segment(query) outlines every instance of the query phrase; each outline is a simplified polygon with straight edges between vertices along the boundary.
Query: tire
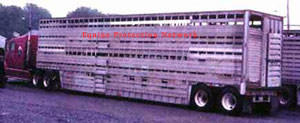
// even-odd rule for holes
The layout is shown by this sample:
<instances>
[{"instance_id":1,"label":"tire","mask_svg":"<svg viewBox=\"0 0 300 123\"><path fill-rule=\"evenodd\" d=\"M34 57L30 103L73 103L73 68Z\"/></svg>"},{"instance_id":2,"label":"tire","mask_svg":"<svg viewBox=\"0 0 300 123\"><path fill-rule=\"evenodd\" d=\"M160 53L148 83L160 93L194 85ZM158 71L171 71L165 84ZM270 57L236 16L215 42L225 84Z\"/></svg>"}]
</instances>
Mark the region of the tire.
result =
<instances>
[{"instance_id":1,"label":"tire","mask_svg":"<svg viewBox=\"0 0 300 123\"><path fill-rule=\"evenodd\" d=\"M222 112L226 114L235 116L239 114L240 114L241 110L242 112L243 106L243 99L242 97L236 89L229 87L223 89L218 99L218 105Z\"/></svg>"},{"instance_id":2,"label":"tire","mask_svg":"<svg viewBox=\"0 0 300 123\"><path fill-rule=\"evenodd\" d=\"M193 88L191 99L191 105L195 108L200 111L211 111L214 104L214 97L211 89L208 87L204 85L197 85L197 86Z\"/></svg>"},{"instance_id":3,"label":"tire","mask_svg":"<svg viewBox=\"0 0 300 123\"><path fill-rule=\"evenodd\" d=\"M40 88L42 87L43 75L40 71L36 71L33 76L32 79L31 84L33 87Z\"/></svg>"},{"instance_id":4,"label":"tire","mask_svg":"<svg viewBox=\"0 0 300 123\"><path fill-rule=\"evenodd\" d=\"M54 72L50 72L46 74L43 80L43 88L44 86L45 90L52 91L59 89L59 85L60 81L59 83L59 78L58 74L55 74Z\"/></svg>"},{"instance_id":5,"label":"tire","mask_svg":"<svg viewBox=\"0 0 300 123\"><path fill-rule=\"evenodd\" d=\"M280 93L279 103L281 108L285 108L290 109L296 106L297 106L297 98L295 94L297 91L295 88L294 90L291 86L290 88L286 86L284 86L283 85L282 90Z\"/></svg>"}]
</instances>

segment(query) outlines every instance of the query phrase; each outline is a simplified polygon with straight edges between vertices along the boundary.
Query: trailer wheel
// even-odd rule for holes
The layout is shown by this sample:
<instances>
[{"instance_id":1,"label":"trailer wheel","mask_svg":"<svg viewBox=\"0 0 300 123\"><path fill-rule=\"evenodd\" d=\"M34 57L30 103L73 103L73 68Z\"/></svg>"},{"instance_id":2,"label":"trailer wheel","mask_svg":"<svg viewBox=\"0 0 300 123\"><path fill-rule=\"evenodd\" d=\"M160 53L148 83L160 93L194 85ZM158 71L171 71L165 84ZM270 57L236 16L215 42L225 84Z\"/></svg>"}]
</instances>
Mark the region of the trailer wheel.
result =
<instances>
[{"instance_id":1,"label":"trailer wheel","mask_svg":"<svg viewBox=\"0 0 300 123\"><path fill-rule=\"evenodd\" d=\"M295 93L294 95L292 88L286 87L288 86L283 86L282 88L282 92L281 90L279 101L280 107L285 108L291 108L295 106L293 105L295 105L297 101L295 97Z\"/></svg>"},{"instance_id":2,"label":"trailer wheel","mask_svg":"<svg viewBox=\"0 0 300 123\"><path fill-rule=\"evenodd\" d=\"M197 85L197 86L193 88L192 97L191 102L192 104L197 110L202 111L210 111L212 108L214 103L213 103L214 101L213 94L211 89L204 85Z\"/></svg>"},{"instance_id":3,"label":"trailer wheel","mask_svg":"<svg viewBox=\"0 0 300 123\"><path fill-rule=\"evenodd\" d=\"M59 76L56 74L52 72L51 72L47 74L46 74L43 80L43 86L45 89L50 91L55 90L59 88Z\"/></svg>"},{"instance_id":4,"label":"trailer wheel","mask_svg":"<svg viewBox=\"0 0 300 123\"><path fill-rule=\"evenodd\" d=\"M43 75L39 72L35 72L32 78L32 83L31 83L33 87L37 87L38 88L42 87Z\"/></svg>"},{"instance_id":5,"label":"trailer wheel","mask_svg":"<svg viewBox=\"0 0 300 123\"><path fill-rule=\"evenodd\" d=\"M224 88L221 93L218 100L219 104L219 107L223 113L231 115L237 115L242 111L243 103L242 97L236 89L232 88Z\"/></svg>"}]
</instances>

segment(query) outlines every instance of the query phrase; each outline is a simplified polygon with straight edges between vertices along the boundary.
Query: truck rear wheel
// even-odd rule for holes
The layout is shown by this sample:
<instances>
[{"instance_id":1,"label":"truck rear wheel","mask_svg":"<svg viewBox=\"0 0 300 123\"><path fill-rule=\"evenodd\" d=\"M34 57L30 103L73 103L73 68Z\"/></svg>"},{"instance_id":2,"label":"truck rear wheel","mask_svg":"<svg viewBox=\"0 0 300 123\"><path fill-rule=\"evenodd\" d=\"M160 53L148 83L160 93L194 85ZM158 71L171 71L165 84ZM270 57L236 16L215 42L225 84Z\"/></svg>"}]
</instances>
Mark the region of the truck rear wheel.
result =
<instances>
[{"instance_id":1,"label":"truck rear wheel","mask_svg":"<svg viewBox=\"0 0 300 123\"><path fill-rule=\"evenodd\" d=\"M43 76L42 73L38 72L35 72L32 79L32 83L31 83L33 87L37 87L38 88L42 87Z\"/></svg>"},{"instance_id":2,"label":"truck rear wheel","mask_svg":"<svg viewBox=\"0 0 300 123\"><path fill-rule=\"evenodd\" d=\"M204 85L197 85L197 86L193 88L193 90L191 102L192 104L197 110L202 111L210 111L212 109L214 100L212 91L211 90L211 89Z\"/></svg>"},{"instance_id":3,"label":"truck rear wheel","mask_svg":"<svg viewBox=\"0 0 300 123\"><path fill-rule=\"evenodd\" d=\"M242 110L243 106L243 102L242 97L236 89L232 88L224 88L221 93L218 100L219 104L219 107L223 113L231 115L238 115Z\"/></svg>"},{"instance_id":4,"label":"truck rear wheel","mask_svg":"<svg viewBox=\"0 0 300 123\"><path fill-rule=\"evenodd\" d=\"M58 74L57 74L53 72L50 72L46 74L43 80L43 86L45 89L50 91L55 90L59 88L59 78Z\"/></svg>"}]
</instances>

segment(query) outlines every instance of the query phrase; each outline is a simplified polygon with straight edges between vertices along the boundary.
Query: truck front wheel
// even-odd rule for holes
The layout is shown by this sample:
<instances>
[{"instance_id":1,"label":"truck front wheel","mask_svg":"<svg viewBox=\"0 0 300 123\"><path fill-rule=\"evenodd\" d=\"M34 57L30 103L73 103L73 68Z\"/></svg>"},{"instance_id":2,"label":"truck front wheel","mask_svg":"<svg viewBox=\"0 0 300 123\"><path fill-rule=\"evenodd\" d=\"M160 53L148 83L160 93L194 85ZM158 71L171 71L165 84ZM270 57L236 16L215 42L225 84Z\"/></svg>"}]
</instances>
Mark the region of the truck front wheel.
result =
<instances>
[{"instance_id":1,"label":"truck front wheel","mask_svg":"<svg viewBox=\"0 0 300 123\"><path fill-rule=\"evenodd\" d=\"M224 88L221 93L218 100L219 104L219 107L223 113L231 115L238 115L242 110L243 106L243 102L242 97L237 90L233 88L227 87L228 88Z\"/></svg>"},{"instance_id":2,"label":"truck front wheel","mask_svg":"<svg viewBox=\"0 0 300 123\"><path fill-rule=\"evenodd\" d=\"M32 78L32 83L31 83L33 87L37 87L38 88L42 87L43 76L42 73L38 72L35 72Z\"/></svg>"}]
</instances>

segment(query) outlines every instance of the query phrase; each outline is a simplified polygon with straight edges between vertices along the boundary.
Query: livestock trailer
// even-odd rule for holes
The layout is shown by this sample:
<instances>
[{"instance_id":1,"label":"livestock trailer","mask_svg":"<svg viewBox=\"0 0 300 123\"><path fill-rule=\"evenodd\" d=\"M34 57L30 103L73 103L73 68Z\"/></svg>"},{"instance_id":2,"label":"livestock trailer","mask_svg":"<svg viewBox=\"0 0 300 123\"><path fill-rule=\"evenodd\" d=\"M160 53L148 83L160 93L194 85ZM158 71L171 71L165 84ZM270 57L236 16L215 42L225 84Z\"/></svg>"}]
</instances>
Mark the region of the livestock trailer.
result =
<instances>
[{"instance_id":1,"label":"livestock trailer","mask_svg":"<svg viewBox=\"0 0 300 123\"><path fill-rule=\"evenodd\" d=\"M300 83L300 30L284 30L283 36L282 55L282 91L280 100L280 104L285 107L288 108L292 108L296 106L297 106L298 100L297 95Z\"/></svg>"},{"instance_id":2,"label":"livestock trailer","mask_svg":"<svg viewBox=\"0 0 300 123\"><path fill-rule=\"evenodd\" d=\"M52 90L57 88L122 97L177 104L192 105L200 111L208 111L217 105L224 113L233 114L238 114L246 103L253 104L266 103L265 109L271 109L276 105L278 92L281 85L281 50L283 17L250 10L238 10L233 11L186 12L176 13L140 14L122 15L104 15L99 17L79 18L63 18L41 19L38 38L37 54L32 54L24 51L29 59L33 56L27 55L36 55L36 67L29 69L32 76L32 83L36 86L43 86L47 89ZM26 50L33 46L28 39L27 46Z\"/></svg>"}]
</instances>

